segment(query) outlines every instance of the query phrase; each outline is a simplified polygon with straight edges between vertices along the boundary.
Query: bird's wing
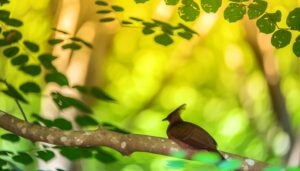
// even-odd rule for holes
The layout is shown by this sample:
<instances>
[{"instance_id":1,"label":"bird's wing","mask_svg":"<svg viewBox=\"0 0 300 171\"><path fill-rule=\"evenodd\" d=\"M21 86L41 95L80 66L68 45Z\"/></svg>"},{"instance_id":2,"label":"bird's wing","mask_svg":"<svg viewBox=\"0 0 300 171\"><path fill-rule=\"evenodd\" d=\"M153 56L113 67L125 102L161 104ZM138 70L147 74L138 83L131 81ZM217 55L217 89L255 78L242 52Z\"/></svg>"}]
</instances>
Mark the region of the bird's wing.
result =
<instances>
[{"instance_id":1,"label":"bird's wing","mask_svg":"<svg viewBox=\"0 0 300 171\"><path fill-rule=\"evenodd\" d=\"M173 126L168 129L168 135L171 139L175 139L191 146L194 148L201 149L215 150L217 145L216 141L213 138L213 137L208 134L205 130L198 126L194 124L186 122L182 122L184 123L177 124Z\"/></svg>"}]
</instances>

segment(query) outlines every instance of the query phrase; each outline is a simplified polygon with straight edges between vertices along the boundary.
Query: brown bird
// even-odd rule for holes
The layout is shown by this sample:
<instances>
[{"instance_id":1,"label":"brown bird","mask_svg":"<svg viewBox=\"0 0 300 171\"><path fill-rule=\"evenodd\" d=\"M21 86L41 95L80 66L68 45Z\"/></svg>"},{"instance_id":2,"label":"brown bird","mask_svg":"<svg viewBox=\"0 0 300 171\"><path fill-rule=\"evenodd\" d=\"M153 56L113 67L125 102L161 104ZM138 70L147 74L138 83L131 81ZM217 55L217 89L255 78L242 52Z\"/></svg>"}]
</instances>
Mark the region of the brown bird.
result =
<instances>
[{"instance_id":1,"label":"brown bird","mask_svg":"<svg viewBox=\"0 0 300 171\"><path fill-rule=\"evenodd\" d=\"M162 120L164 121L168 120L169 121L169 125L167 129L167 132L168 138L173 140L179 145L184 148L186 148L196 150L205 150L209 151L214 152L220 155L220 156L223 161L225 159L221 153L217 150L217 143L214 139L207 131L200 127L192 123L186 122L181 119L180 115L182 110L185 109L186 104L183 104L176 109L172 112L164 119Z\"/></svg>"}]
</instances>

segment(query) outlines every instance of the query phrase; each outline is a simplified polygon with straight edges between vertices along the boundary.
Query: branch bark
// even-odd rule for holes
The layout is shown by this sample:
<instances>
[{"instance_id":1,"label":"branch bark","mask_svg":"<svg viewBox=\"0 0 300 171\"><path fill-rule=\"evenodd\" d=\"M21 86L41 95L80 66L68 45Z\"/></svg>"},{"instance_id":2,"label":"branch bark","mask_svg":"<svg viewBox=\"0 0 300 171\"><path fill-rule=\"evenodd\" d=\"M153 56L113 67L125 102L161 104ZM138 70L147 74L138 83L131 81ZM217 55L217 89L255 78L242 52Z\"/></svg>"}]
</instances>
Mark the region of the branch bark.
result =
<instances>
[{"instance_id":1,"label":"branch bark","mask_svg":"<svg viewBox=\"0 0 300 171\"><path fill-rule=\"evenodd\" d=\"M170 156L173 152L178 151L187 151L182 148L173 141L165 138L144 135L132 134L123 134L111 131L105 129L100 127L99 129L92 131L64 131L57 128L51 128L45 127L38 125L29 123L19 119L5 112L0 111L0 127L17 135L32 141L33 142L44 142L56 145L66 146L87 147L100 146L104 146L112 148L118 151L124 155L129 155L134 152L146 152L163 155ZM221 152L226 159L237 159L243 161L242 170L261 170L268 166L267 163L225 152ZM189 151L190 155L197 152L202 152L200 151Z\"/></svg>"}]
</instances>

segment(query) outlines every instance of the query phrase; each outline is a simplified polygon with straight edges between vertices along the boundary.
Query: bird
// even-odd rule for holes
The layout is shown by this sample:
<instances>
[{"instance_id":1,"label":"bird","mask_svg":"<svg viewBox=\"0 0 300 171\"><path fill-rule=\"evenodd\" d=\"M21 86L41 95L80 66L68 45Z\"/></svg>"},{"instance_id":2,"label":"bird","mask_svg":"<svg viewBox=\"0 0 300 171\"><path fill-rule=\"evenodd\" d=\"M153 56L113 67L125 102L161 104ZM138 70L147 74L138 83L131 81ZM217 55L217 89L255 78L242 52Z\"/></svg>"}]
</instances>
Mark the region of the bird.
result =
<instances>
[{"instance_id":1,"label":"bird","mask_svg":"<svg viewBox=\"0 0 300 171\"><path fill-rule=\"evenodd\" d=\"M167 116L167 117L162 120L165 121L169 121L169 125L167 129L167 134L168 138L174 141L180 146L185 149L200 150L206 150L210 152L213 152L218 154L222 160L225 160L224 156L217 150L217 143L213 137L204 129L197 125L192 123L183 121L181 117L180 116L181 112L185 109L186 105L185 103L177 108Z\"/></svg>"}]
</instances>

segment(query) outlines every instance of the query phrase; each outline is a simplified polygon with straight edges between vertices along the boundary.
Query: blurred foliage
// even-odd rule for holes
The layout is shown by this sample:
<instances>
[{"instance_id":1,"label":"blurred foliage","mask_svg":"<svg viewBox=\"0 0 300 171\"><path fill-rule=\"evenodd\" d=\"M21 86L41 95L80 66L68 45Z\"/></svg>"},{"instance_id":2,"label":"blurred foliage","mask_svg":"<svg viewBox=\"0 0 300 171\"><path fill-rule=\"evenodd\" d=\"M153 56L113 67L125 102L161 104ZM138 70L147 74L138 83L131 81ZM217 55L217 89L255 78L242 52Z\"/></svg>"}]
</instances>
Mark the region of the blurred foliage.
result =
<instances>
[{"instance_id":1,"label":"blurred foliage","mask_svg":"<svg viewBox=\"0 0 300 171\"><path fill-rule=\"evenodd\" d=\"M244 39L245 31L241 25L227 23L240 20L247 14L250 19L257 19L256 23L259 30L264 33L273 33L270 43L277 48L274 55L281 78L281 86L292 121L293 130L296 135L300 120L299 109L299 71L298 62L294 55L299 56L299 20L299 9L294 7L300 4L297 0L285 2L269 2L268 6L263 0L255 0L251 3L243 1L224 1L224 20L221 14L205 14L200 11L216 13L223 3L217 0L211 1L202 0L200 4L191 0L175 1L165 1L166 5L178 5L178 15L157 0L152 0L144 4L136 4L130 1L116 1L110 4L105 1L96 1L95 5L109 7L94 13L101 15L99 21L104 23L120 20L122 24L115 36L112 49L104 64L103 69L97 72L103 72L104 88L73 86L80 92L102 100L91 107L74 98L55 92L52 97L60 109L74 107L86 113L96 113L91 117L80 117L75 119L79 125L94 128L101 124L109 129L125 133L130 132L164 137L167 124L160 121L165 115L180 104L187 103L188 107L183 116L185 120L201 125L214 136L222 150L269 162L275 165L282 165L284 156L290 147L288 137L276 121L270 103L270 99L264 77L258 66L251 48ZM69 85L68 79L51 64L57 58L48 53L51 45L60 45L62 49L80 50L82 46L93 48L91 44L77 37L73 37L67 40L51 39L52 30L67 34L68 33L57 28L52 29L52 17L49 12L50 8L49 1L14 1L1 7L1 19L8 27L1 24L1 44L0 76L2 83L7 80L8 84L1 84L0 109L12 113L20 114L13 99L29 104L23 104L26 113L39 113L41 93L45 83L53 82L61 86ZM169 157L143 153L136 153L129 157L122 156L111 149L101 148L86 149L69 147L58 147L62 155L71 160L84 158L86 170L117 170L128 171L159 170L232 169L241 166L239 161L227 161L215 166L217 159L209 154L202 154L193 158L201 162L179 160ZM30 170L35 166L33 158L37 157L45 162L50 160L55 156L48 147L35 150L30 142L1 130L1 146L4 150L0 151L0 167L23 168ZM56 127L66 130L72 129L72 123L62 118L48 120L37 115L31 115L31 120L35 119L37 123L50 127ZM153 13L160 7L171 16L168 21L160 20L160 12L157 19L152 19ZM123 18L109 18L104 15L115 12ZM264 170L277 170L281 167L271 167ZM155 33L154 41L147 36ZM136 0L135 3L144 3L146 0ZM1 6L9 1L0 0ZM182 20L192 22L182 25ZM48 71L44 78L42 77L43 71ZM277 26L288 25L288 29ZM289 45L293 37L295 43ZM203 24L198 26L196 19ZM282 18L287 18L285 24ZM174 156L180 158L180 153Z\"/></svg>"}]
</instances>

